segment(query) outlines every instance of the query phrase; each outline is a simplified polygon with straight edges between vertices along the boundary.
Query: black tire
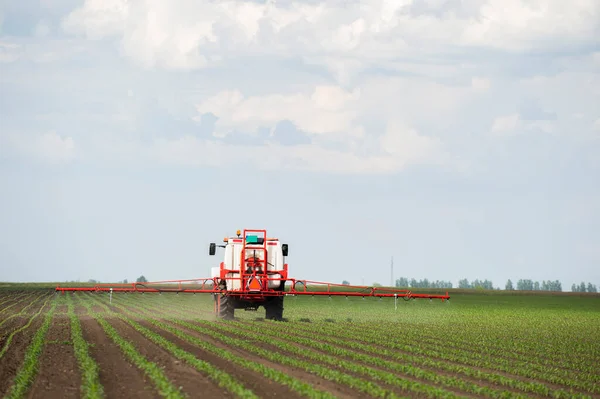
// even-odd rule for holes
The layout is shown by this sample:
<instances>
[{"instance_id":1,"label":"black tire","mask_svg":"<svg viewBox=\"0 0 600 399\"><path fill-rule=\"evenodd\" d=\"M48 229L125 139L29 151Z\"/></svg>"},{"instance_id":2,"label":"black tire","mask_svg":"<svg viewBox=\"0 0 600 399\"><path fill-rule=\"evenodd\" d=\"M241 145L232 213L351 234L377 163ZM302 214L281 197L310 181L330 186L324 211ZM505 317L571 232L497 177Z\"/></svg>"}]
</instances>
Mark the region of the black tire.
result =
<instances>
[{"instance_id":1,"label":"black tire","mask_svg":"<svg viewBox=\"0 0 600 399\"><path fill-rule=\"evenodd\" d=\"M282 296L275 296L277 297L272 297L268 299L264 306L266 311L265 319L270 320L275 320L280 321L283 319L283 315L284 305L283 307L284 297Z\"/></svg>"},{"instance_id":2,"label":"black tire","mask_svg":"<svg viewBox=\"0 0 600 399\"><path fill-rule=\"evenodd\" d=\"M224 320L233 320L234 318L235 303L235 299L230 296L226 295L218 294L216 300L216 309L217 317Z\"/></svg>"}]
</instances>

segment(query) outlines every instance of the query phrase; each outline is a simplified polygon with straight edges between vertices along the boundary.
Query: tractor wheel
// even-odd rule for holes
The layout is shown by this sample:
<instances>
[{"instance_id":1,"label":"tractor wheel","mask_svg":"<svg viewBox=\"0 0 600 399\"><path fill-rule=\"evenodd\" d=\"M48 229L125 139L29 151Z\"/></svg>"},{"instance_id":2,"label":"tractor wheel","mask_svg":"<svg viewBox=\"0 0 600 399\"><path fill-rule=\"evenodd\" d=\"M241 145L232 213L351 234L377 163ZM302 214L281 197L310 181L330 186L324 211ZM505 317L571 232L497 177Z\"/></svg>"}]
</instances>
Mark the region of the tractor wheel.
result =
<instances>
[{"instance_id":1,"label":"tractor wheel","mask_svg":"<svg viewBox=\"0 0 600 399\"><path fill-rule=\"evenodd\" d=\"M283 307L284 297L282 296L270 297L269 300L265 305L266 314L265 315L265 319L270 320L275 320L280 321L283 319L283 315L284 305Z\"/></svg>"},{"instance_id":2,"label":"tractor wheel","mask_svg":"<svg viewBox=\"0 0 600 399\"><path fill-rule=\"evenodd\" d=\"M223 294L225 295L218 294L216 300L216 309L217 317L221 319L228 320L234 320L234 313L235 305L234 303L235 299L229 295Z\"/></svg>"}]
</instances>

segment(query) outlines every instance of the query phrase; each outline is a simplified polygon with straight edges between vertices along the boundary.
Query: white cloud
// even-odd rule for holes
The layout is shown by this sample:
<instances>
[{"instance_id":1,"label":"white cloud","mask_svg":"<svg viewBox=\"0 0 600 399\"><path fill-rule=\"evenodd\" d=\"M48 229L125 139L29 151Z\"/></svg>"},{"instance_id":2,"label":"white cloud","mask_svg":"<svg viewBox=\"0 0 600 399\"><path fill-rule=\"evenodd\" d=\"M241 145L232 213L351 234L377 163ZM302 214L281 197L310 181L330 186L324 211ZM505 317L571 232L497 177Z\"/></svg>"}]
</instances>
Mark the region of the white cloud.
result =
<instances>
[{"instance_id":1,"label":"white cloud","mask_svg":"<svg viewBox=\"0 0 600 399\"><path fill-rule=\"evenodd\" d=\"M22 55L22 51L21 46L14 43L0 42L0 63L9 63L17 61Z\"/></svg>"},{"instance_id":2,"label":"white cloud","mask_svg":"<svg viewBox=\"0 0 600 399\"><path fill-rule=\"evenodd\" d=\"M471 81L471 86L476 89L479 90L486 90L490 88L491 84L490 80L485 78L483 78L473 77Z\"/></svg>"},{"instance_id":3,"label":"white cloud","mask_svg":"<svg viewBox=\"0 0 600 399\"><path fill-rule=\"evenodd\" d=\"M491 129L492 133L510 132L515 130L521 121L518 113L513 113L513 114L497 117L494 121Z\"/></svg>"},{"instance_id":4,"label":"white cloud","mask_svg":"<svg viewBox=\"0 0 600 399\"><path fill-rule=\"evenodd\" d=\"M33 34L37 37L45 37L49 35L51 31L51 29L48 23L47 22L42 20L43 21L39 21L37 25L35 26Z\"/></svg>"},{"instance_id":5,"label":"white cloud","mask_svg":"<svg viewBox=\"0 0 600 399\"><path fill-rule=\"evenodd\" d=\"M84 4L66 17L62 25L67 32L85 35L90 38L118 37L125 54L143 65L173 68L199 68L209 65L213 55L219 58L233 54L274 54L282 56L298 56L325 63L347 80L342 66L335 66L335 57L353 57L370 66L394 61L400 56L418 57L437 54L450 46L489 47L517 51L545 48L567 47L574 43L599 44L600 3L594 0L577 0L567 3L561 0L497 0L456 2L451 8L446 1L428 2L424 13L415 13L414 8L421 5L411 0L385 1L324 2L317 4L266 2L262 4L242 1L198 2L190 0L161 1L151 0L129 3L124 0L86 0Z\"/></svg>"},{"instance_id":6,"label":"white cloud","mask_svg":"<svg viewBox=\"0 0 600 399\"><path fill-rule=\"evenodd\" d=\"M297 170L345 174L374 174L399 172L409 165L426 164L442 164L448 161L439 141L420 136L413 130L389 130L380 143L384 152L366 156L360 156L353 152L333 150L311 145L284 146L272 143L259 147L253 147L249 152L248 147L232 145L214 141L205 141L191 136L187 136L173 140L157 139L151 149L152 157L163 163L193 166L225 166L246 165L250 163L263 170Z\"/></svg>"},{"instance_id":7,"label":"white cloud","mask_svg":"<svg viewBox=\"0 0 600 399\"><path fill-rule=\"evenodd\" d=\"M291 95L274 94L262 96L252 96L245 98L242 93L236 90L232 91L223 91L209 98L197 105L197 110L201 113L212 113L219 118L216 124L216 135L221 137L233 130L251 132L263 126L271 126L282 120L291 120L299 129L309 133L320 134L333 133L352 130L354 126L353 121L355 117L353 110L360 97L360 90L349 92L335 86L316 86L311 93L299 93Z\"/></svg>"},{"instance_id":8,"label":"white cloud","mask_svg":"<svg viewBox=\"0 0 600 399\"><path fill-rule=\"evenodd\" d=\"M130 3L126 0L86 0L83 6L71 12L63 21L62 27L66 32L83 34L90 39L100 39L109 36L119 35L123 33L126 22L132 16L130 12ZM146 17L151 18L151 14Z\"/></svg>"},{"instance_id":9,"label":"white cloud","mask_svg":"<svg viewBox=\"0 0 600 399\"><path fill-rule=\"evenodd\" d=\"M39 161L50 163L61 163L73 161L77 155L75 143L72 137L63 137L54 132L49 132L37 135L21 134L5 132L0 133L0 143L6 152L6 155L11 156L15 154Z\"/></svg>"},{"instance_id":10,"label":"white cloud","mask_svg":"<svg viewBox=\"0 0 600 399\"><path fill-rule=\"evenodd\" d=\"M556 130L556 123L552 120L524 120L519 113L515 113L507 115L501 116L494 119L491 129L491 134L496 136L520 134L524 132L539 131L546 133L554 133Z\"/></svg>"}]
</instances>

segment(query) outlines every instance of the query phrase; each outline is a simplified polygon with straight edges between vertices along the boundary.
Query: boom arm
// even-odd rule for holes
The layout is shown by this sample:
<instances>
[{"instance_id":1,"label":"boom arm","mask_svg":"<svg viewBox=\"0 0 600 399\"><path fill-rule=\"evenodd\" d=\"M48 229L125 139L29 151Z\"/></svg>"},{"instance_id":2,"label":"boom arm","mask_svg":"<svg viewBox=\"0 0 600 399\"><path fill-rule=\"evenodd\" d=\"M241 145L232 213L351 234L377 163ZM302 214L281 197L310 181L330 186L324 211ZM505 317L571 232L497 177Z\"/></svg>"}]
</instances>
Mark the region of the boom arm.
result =
<instances>
[{"instance_id":1,"label":"boom arm","mask_svg":"<svg viewBox=\"0 0 600 399\"><path fill-rule=\"evenodd\" d=\"M356 286L289 278L285 281L291 283L287 290L280 291L274 290L251 291L245 290L227 291L220 288L219 283L220 278L199 278L201 279L178 280L165 280L152 282L138 283L97 284L85 287L65 287L57 286L56 291L61 293L78 291L97 292L121 292L158 293L165 292L188 293L207 293L214 294L227 292L228 295L236 296L253 297L310 295L325 296L386 297L400 297L408 300L412 298L449 300L448 291L445 295L416 293L409 290L367 286ZM282 280L280 279L268 279L272 280Z\"/></svg>"}]
</instances>

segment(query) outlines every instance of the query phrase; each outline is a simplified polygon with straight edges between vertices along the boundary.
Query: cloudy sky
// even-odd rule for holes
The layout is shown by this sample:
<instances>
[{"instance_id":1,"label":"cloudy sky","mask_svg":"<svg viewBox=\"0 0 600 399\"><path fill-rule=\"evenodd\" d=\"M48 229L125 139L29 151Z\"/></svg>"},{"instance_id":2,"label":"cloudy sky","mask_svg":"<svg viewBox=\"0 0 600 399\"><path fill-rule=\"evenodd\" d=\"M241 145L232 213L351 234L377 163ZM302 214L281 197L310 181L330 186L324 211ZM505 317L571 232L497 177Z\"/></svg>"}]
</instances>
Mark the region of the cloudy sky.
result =
<instances>
[{"instance_id":1,"label":"cloudy sky","mask_svg":"<svg viewBox=\"0 0 600 399\"><path fill-rule=\"evenodd\" d=\"M131 0L1 0L0 13L0 281L132 280L143 273L149 280L206 277L220 259L208 256L208 244L244 228L264 228L290 245L289 267L295 277L357 284L390 281L390 258L394 256L395 277L459 280L489 279L502 288L507 279L561 280L566 289L579 280L600 284L600 2L596 0L268 0L262 1Z\"/></svg>"}]
</instances>

